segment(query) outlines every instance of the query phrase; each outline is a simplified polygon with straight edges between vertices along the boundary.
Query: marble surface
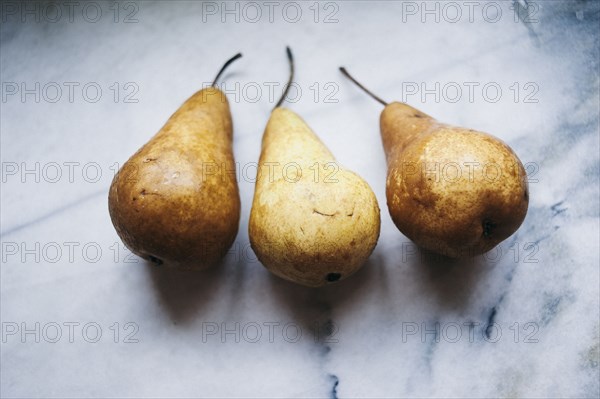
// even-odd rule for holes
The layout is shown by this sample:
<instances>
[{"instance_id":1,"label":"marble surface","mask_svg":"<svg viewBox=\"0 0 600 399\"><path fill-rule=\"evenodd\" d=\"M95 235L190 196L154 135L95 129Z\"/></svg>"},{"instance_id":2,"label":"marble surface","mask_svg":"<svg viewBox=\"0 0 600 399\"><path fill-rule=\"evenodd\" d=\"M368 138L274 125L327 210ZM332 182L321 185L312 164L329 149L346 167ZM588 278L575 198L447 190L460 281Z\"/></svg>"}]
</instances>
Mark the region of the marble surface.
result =
<instances>
[{"instance_id":1,"label":"marble surface","mask_svg":"<svg viewBox=\"0 0 600 399\"><path fill-rule=\"evenodd\" d=\"M1 51L2 98L0 119L2 170L1 215L1 397L599 397L599 145L598 2L478 2L350 2L319 3L130 2L67 6L61 3L2 2ZM154 134L183 100L212 79L223 61L240 50L245 54L225 75L235 126L235 155L241 169L242 216L237 240L221 267L205 273L175 274L147 264L124 249L107 215L107 190L115 169ZM487 256L454 264L422 255L393 225L385 204L385 163L377 127L381 106L360 92L336 70L342 64L383 98L404 100L441 120L493 133L511 145L529 169L531 198L528 216L519 231ZM258 160L262 133L273 103L267 87L274 82L277 95L288 76L283 48L289 44L295 50L299 96L289 107L302 115L343 164L363 176L374 189L383 212L380 242L364 268L351 279L324 289L304 289L271 276L256 259L248 245L247 224L254 187L252 163ZM422 99L423 89L434 90Z\"/></svg>"}]
</instances>

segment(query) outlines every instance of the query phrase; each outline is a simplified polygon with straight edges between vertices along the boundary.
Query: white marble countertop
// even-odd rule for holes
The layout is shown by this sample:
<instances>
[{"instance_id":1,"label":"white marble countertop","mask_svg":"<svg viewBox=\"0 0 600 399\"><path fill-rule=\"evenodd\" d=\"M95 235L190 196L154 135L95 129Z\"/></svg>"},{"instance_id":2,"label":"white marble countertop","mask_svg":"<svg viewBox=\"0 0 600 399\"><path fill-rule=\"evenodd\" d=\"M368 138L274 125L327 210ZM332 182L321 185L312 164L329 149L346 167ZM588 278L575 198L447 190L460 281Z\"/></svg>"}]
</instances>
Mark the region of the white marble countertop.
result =
<instances>
[{"instance_id":1,"label":"white marble countertop","mask_svg":"<svg viewBox=\"0 0 600 399\"><path fill-rule=\"evenodd\" d=\"M1 146L2 168L1 217L1 397L599 397L599 147L598 2L537 2L524 9L522 2L329 2L267 3L175 2L96 2L79 4L2 2L1 37ZM107 211L107 190L115 169L152 136L183 101L212 78L224 60L239 51L245 54L224 76L234 118L235 156L242 170L240 181L242 212L238 237L223 266L205 273L174 273L151 266L126 251L114 230ZM509 143L528 166L531 196L528 216L518 232L485 257L452 265L423 257L393 225L385 204L385 163L377 125L381 107L340 75L340 64L385 99L404 100L443 121L489 132ZM293 47L301 96L287 106L302 115L342 163L365 178L375 191L383 212L380 241L365 267L355 277L324 289L305 289L271 276L254 256L248 244L247 223L254 188L252 163L258 160L262 133L272 105L267 85L276 81L278 94L288 75L284 46Z\"/></svg>"}]
</instances>

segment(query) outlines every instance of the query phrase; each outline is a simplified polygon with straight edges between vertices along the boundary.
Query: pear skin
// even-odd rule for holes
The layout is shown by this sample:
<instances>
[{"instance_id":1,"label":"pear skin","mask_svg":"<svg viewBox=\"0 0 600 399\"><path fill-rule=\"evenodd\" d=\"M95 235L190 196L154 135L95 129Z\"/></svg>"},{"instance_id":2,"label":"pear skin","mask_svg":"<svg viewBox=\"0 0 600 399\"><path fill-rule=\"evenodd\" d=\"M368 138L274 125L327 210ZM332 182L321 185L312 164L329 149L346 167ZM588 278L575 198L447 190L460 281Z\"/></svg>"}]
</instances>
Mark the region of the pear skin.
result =
<instances>
[{"instance_id":1,"label":"pear skin","mask_svg":"<svg viewBox=\"0 0 600 399\"><path fill-rule=\"evenodd\" d=\"M446 256L455 258L471 256L487 252L514 233L522 223L527 212L529 197L525 170L520 160L508 145L488 134L472 130L439 123L433 118L406 104L394 102L387 105L381 115L380 122L381 134L388 165L386 191L387 203L391 217L400 231L421 247Z\"/></svg>"},{"instance_id":2,"label":"pear skin","mask_svg":"<svg viewBox=\"0 0 600 399\"><path fill-rule=\"evenodd\" d=\"M116 231L127 247L136 255L159 264L182 269L205 269L218 263L232 244L237 234L240 215L240 200L235 173L235 165L232 148L232 121L228 102L224 93L212 87L197 92L176 111L156 135L127 161L113 179L109 194L109 212Z\"/></svg>"},{"instance_id":3,"label":"pear skin","mask_svg":"<svg viewBox=\"0 0 600 399\"><path fill-rule=\"evenodd\" d=\"M255 192L249 222L249 236L252 247L258 258L267 269L279 277L307 286L316 287L345 279L355 272L364 264L376 245L380 230L380 213L376 197L367 183L355 173L340 167L331 153L303 120L292 111L277 107L272 113L264 133Z\"/></svg>"}]
</instances>

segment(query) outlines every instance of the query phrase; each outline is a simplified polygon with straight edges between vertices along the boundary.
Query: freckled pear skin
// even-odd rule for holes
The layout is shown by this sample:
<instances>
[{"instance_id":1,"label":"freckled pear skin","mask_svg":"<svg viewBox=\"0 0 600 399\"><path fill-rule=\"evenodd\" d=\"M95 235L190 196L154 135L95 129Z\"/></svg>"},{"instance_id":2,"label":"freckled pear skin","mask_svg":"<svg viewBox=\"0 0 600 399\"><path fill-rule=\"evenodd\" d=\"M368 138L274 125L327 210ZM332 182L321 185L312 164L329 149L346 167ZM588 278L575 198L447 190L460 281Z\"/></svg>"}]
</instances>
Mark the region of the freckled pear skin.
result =
<instances>
[{"instance_id":1,"label":"freckled pear skin","mask_svg":"<svg viewBox=\"0 0 600 399\"><path fill-rule=\"evenodd\" d=\"M385 106L380 117L380 130L388 166L386 193L389 212L398 229L419 246L448 257L456 258L472 256L487 252L514 233L521 225L527 213L529 198L525 169L517 156L508 145L491 135L469 129L442 124L426 114L406 104L398 102L388 103L370 92L341 67L340 71L370 96Z\"/></svg>"},{"instance_id":2,"label":"freckled pear skin","mask_svg":"<svg viewBox=\"0 0 600 399\"><path fill-rule=\"evenodd\" d=\"M186 269L205 269L217 264L231 246L237 234L240 215L240 200L235 173L235 166L232 148L232 121L226 94L212 87L197 92L176 111L158 133L126 162L114 178L109 193L109 212L117 233L131 251L142 258L171 267Z\"/></svg>"},{"instance_id":3,"label":"freckled pear skin","mask_svg":"<svg viewBox=\"0 0 600 399\"><path fill-rule=\"evenodd\" d=\"M476 255L487 252L514 233L523 222L528 209L528 187L524 167L512 149L500 140L488 134L468 129L441 124L429 116L405 104L399 103L390 103L381 114L380 127L388 164L386 195L390 215L399 230L421 247L453 258Z\"/></svg>"},{"instance_id":4,"label":"freckled pear skin","mask_svg":"<svg viewBox=\"0 0 600 399\"><path fill-rule=\"evenodd\" d=\"M316 287L347 278L362 266L375 247L380 231L380 213L376 198L368 184L355 173L339 167L332 154L299 116L290 110L277 107L272 113L264 133L254 198L249 221L249 234L251 245L258 258L269 271L282 278L307 286Z\"/></svg>"}]
</instances>

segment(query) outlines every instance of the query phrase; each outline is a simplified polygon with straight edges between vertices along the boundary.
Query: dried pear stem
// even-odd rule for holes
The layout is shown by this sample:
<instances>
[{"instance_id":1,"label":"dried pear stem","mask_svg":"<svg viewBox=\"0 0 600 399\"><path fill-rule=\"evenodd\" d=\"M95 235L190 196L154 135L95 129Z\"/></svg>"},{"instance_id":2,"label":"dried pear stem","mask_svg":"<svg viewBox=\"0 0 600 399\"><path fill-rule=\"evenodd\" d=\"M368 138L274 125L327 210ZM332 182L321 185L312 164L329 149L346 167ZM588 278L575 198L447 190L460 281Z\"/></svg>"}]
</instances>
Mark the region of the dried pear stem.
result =
<instances>
[{"instance_id":1,"label":"dried pear stem","mask_svg":"<svg viewBox=\"0 0 600 399\"><path fill-rule=\"evenodd\" d=\"M228 66L236 60L242 57L242 53L237 53L236 55L231 58L227 61L225 63L220 70L212 83L211 87L215 87L218 80Z\"/></svg>"},{"instance_id":2,"label":"dried pear stem","mask_svg":"<svg viewBox=\"0 0 600 399\"><path fill-rule=\"evenodd\" d=\"M340 71L349 79L353 82L360 88L374 99L383 105L386 106L389 104L374 94L355 79L350 75L344 67L339 67Z\"/></svg>"},{"instance_id":3,"label":"dried pear stem","mask_svg":"<svg viewBox=\"0 0 600 399\"><path fill-rule=\"evenodd\" d=\"M277 103L274 108L276 108L280 107L283 102L284 102L286 98L290 88L293 81L294 73L294 61L293 57L292 52L289 46L287 46L286 49L288 59L290 67L290 75L284 91L281 97Z\"/></svg>"}]
</instances>

